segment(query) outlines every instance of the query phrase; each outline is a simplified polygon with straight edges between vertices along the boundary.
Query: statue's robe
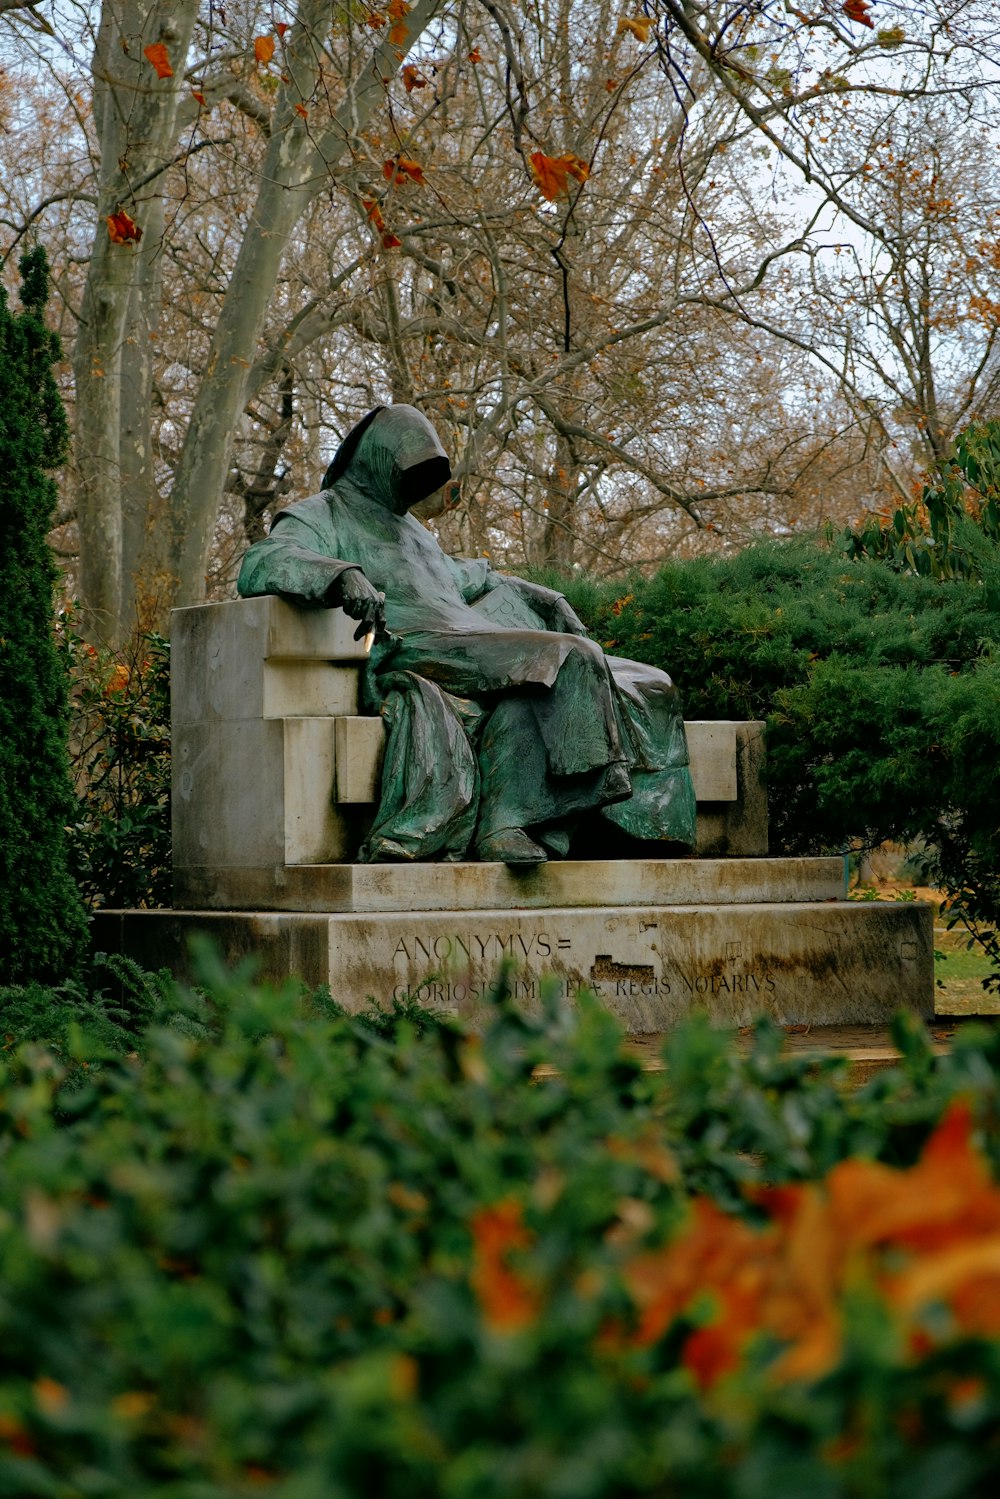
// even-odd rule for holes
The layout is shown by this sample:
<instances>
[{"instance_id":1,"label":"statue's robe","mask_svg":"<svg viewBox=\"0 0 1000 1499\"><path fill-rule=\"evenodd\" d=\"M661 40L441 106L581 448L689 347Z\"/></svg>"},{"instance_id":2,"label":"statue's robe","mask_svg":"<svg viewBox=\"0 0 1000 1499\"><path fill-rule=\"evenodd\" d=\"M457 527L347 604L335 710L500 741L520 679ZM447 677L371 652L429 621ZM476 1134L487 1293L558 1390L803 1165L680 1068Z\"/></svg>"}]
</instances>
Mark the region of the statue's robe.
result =
<instances>
[{"instance_id":1,"label":"statue's robe","mask_svg":"<svg viewBox=\"0 0 1000 1499\"><path fill-rule=\"evenodd\" d=\"M423 497L405 482L431 452L445 459L432 426L412 408L392 407L366 431L333 486L279 513L267 538L250 547L237 582L241 596L276 594L304 608L328 605L335 580L349 567L357 567L384 596L388 638L375 643L365 674L366 707L385 716L389 727L380 808L359 858L371 861L464 857L470 845L508 828L521 828L554 853L566 854L569 829L582 813L599 811L634 837L693 843L695 808L678 696L668 676L654 668L607 657L589 638L544 628L545 604L561 597L492 570L486 559L453 560L406 507ZM406 427L407 411L422 425L419 433Z\"/></svg>"}]
</instances>

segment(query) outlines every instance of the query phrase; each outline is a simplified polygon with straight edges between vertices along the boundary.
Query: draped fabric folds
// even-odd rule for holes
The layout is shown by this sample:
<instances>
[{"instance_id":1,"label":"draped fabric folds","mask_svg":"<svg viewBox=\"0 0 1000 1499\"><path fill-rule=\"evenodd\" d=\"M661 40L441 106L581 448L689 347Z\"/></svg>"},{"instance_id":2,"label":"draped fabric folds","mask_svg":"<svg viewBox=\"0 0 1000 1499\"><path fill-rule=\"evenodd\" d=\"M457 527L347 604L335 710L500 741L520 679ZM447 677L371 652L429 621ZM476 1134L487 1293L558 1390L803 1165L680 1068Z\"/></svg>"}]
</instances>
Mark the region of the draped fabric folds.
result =
<instances>
[{"instance_id":1,"label":"draped fabric folds","mask_svg":"<svg viewBox=\"0 0 1000 1499\"><path fill-rule=\"evenodd\" d=\"M573 826L584 813L599 813L636 839L693 843L695 806L678 695L667 674L648 666L607 657L596 643L559 625L581 629L559 594L493 571L486 559L452 560L408 509L449 477L447 459L431 423L411 406L393 406L369 416L359 439L350 433L332 466L333 486L279 513L269 535L247 551L237 585L242 596L276 593L302 607L323 607L336 598L337 581L345 570L357 567L384 595L388 638L375 643L365 677L366 706L386 718L388 735L379 812L359 857L369 861L461 859L473 845L507 829L524 829L551 853L565 853Z\"/></svg>"}]
</instances>

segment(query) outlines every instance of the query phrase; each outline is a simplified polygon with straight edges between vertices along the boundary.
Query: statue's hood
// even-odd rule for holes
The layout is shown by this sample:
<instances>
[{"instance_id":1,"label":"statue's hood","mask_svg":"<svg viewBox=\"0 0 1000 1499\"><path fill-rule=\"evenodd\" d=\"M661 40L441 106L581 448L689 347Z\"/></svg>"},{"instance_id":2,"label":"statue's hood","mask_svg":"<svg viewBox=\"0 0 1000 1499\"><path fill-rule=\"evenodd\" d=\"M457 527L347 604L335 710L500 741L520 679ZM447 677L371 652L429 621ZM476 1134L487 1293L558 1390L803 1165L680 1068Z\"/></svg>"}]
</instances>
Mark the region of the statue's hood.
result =
<instances>
[{"instance_id":1,"label":"statue's hood","mask_svg":"<svg viewBox=\"0 0 1000 1499\"><path fill-rule=\"evenodd\" d=\"M340 445L323 481L324 490L344 479L357 491L398 514L403 514L442 486L451 476L450 463L433 426L425 415L412 406L401 404L376 408L355 426Z\"/></svg>"}]
</instances>

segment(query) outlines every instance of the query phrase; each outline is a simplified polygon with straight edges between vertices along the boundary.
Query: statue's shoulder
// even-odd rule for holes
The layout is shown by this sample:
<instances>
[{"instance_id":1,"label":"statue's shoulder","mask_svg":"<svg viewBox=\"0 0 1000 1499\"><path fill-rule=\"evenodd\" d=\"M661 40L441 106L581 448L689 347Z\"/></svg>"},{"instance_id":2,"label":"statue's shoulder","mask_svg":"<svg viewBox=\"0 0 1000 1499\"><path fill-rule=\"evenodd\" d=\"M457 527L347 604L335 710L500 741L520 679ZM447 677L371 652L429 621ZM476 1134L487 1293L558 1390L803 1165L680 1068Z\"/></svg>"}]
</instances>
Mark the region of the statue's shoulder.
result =
<instances>
[{"instance_id":1,"label":"statue's shoulder","mask_svg":"<svg viewBox=\"0 0 1000 1499\"><path fill-rule=\"evenodd\" d=\"M294 523L295 529L304 529L319 538L327 538L334 532L334 525L329 502L330 496L326 490L283 508L274 518L271 528L272 532L281 524Z\"/></svg>"},{"instance_id":2,"label":"statue's shoulder","mask_svg":"<svg viewBox=\"0 0 1000 1499\"><path fill-rule=\"evenodd\" d=\"M309 522L314 524L329 520L330 515L329 496L328 492L322 491L283 508L275 517L273 524L292 518Z\"/></svg>"}]
</instances>

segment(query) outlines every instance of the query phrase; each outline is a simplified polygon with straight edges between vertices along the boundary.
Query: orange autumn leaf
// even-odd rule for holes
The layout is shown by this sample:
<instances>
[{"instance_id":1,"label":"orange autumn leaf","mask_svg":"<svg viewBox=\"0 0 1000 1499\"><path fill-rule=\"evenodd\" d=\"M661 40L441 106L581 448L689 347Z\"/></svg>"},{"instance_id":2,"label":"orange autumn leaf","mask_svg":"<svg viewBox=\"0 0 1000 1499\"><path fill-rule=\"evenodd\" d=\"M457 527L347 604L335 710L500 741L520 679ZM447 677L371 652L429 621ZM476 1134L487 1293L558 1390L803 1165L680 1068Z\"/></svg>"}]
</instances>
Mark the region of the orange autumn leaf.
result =
<instances>
[{"instance_id":1,"label":"orange autumn leaf","mask_svg":"<svg viewBox=\"0 0 1000 1499\"><path fill-rule=\"evenodd\" d=\"M172 78L174 71L170 62L166 46L162 41L146 46L143 50L144 55L149 63L153 66L159 79Z\"/></svg>"},{"instance_id":2,"label":"orange autumn leaf","mask_svg":"<svg viewBox=\"0 0 1000 1499\"><path fill-rule=\"evenodd\" d=\"M119 208L114 214L107 216L109 236L113 243L120 244L138 244L142 236L142 230L124 209Z\"/></svg>"},{"instance_id":3,"label":"orange autumn leaf","mask_svg":"<svg viewBox=\"0 0 1000 1499\"><path fill-rule=\"evenodd\" d=\"M617 34L621 35L627 33L633 35L640 43L644 44L648 41L652 23L651 19L642 16L633 18L620 18L617 27Z\"/></svg>"},{"instance_id":4,"label":"orange autumn leaf","mask_svg":"<svg viewBox=\"0 0 1000 1499\"><path fill-rule=\"evenodd\" d=\"M386 11L392 23L389 33L389 40L394 47L404 47L410 33L405 19L411 9L406 0L391 0Z\"/></svg>"},{"instance_id":5,"label":"orange autumn leaf","mask_svg":"<svg viewBox=\"0 0 1000 1499\"><path fill-rule=\"evenodd\" d=\"M131 674L129 666L119 661L115 666L103 690L103 696L108 697L124 692L129 685Z\"/></svg>"},{"instance_id":6,"label":"orange autumn leaf","mask_svg":"<svg viewBox=\"0 0 1000 1499\"><path fill-rule=\"evenodd\" d=\"M868 1161L845 1161L832 1170L826 1184L836 1227L847 1245L860 1246L884 1244L902 1248L931 1250L944 1248L975 1233L1000 1233L1000 1192L993 1183L987 1164L972 1142L972 1117L966 1102L953 1103L927 1143L918 1162L906 1173Z\"/></svg>"},{"instance_id":7,"label":"orange autumn leaf","mask_svg":"<svg viewBox=\"0 0 1000 1499\"><path fill-rule=\"evenodd\" d=\"M426 185L421 166L411 159L401 156L394 160L390 159L385 161L383 167L383 175L387 181L397 185L407 180L411 180L420 185Z\"/></svg>"},{"instance_id":8,"label":"orange autumn leaf","mask_svg":"<svg viewBox=\"0 0 1000 1499\"><path fill-rule=\"evenodd\" d=\"M573 153L565 153L556 158L537 150L530 157L532 178L546 199L551 201L568 190L568 178L572 177L581 184L589 177L589 165Z\"/></svg>"},{"instance_id":9,"label":"orange autumn leaf","mask_svg":"<svg viewBox=\"0 0 1000 1499\"><path fill-rule=\"evenodd\" d=\"M363 199L362 203L368 219L374 228L380 235L383 249L392 249L400 247L402 242L398 237L386 228L384 218L379 205L374 199Z\"/></svg>"},{"instance_id":10,"label":"orange autumn leaf","mask_svg":"<svg viewBox=\"0 0 1000 1499\"><path fill-rule=\"evenodd\" d=\"M843 7L844 12L850 20L874 29L874 24L870 14L870 0L845 0Z\"/></svg>"},{"instance_id":11,"label":"orange autumn leaf","mask_svg":"<svg viewBox=\"0 0 1000 1499\"><path fill-rule=\"evenodd\" d=\"M428 86L428 81L415 65L407 65L402 68L401 74L405 89L408 93L421 88Z\"/></svg>"},{"instance_id":12,"label":"orange autumn leaf","mask_svg":"<svg viewBox=\"0 0 1000 1499\"><path fill-rule=\"evenodd\" d=\"M703 1295L710 1296L716 1313L684 1341L680 1360L705 1391L738 1367L746 1344L761 1334L781 1349L769 1368L771 1380L811 1382L835 1368L843 1348L842 1307L845 1290L862 1276L877 1290L896 1319L913 1359L928 1356L939 1336L1000 1336L1000 1193L986 1160L974 1143L970 1105L961 1100L952 1104L912 1168L900 1169L860 1158L841 1162L821 1182L755 1190L750 1197L771 1219L763 1228L751 1228L703 1198L694 1201L687 1224L670 1244L624 1262L622 1275L639 1317L631 1340L643 1347L658 1341L678 1318L695 1311ZM943 1333L929 1338L921 1320L932 1305L950 1314Z\"/></svg>"},{"instance_id":13,"label":"orange autumn leaf","mask_svg":"<svg viewBox=\"0 0 1000 1499\"><path fill-rule=\"evenodd\" d=\"M33 1457L36 1452L36 1447L28 1431L16 1417L5 1412L0 1412L0 1441L9 1447L14 1454L20 1457Z\"/></svg>"},{"instance_id":14,"label":"orange autumn leaf","mask_svg":"<svg viewBox=\"0 0 1000 1499\"><path fill-rule=\"evenodd\" d=\"M520 1205L513 1199L505 1200L475 1212L470 1226L474 1249L470 1282L480 1304L487 1325L496 1332L515 1333L533 1325L539 1315L539 1298L536 1290L521 1273L509 1263L510 1254L530 1247L532 1237L522 1221Z\"/></svg>"},{"instance_id":15,"label":"orange autumn leaf","mask_svg":"<svg viewBox=\"0 0 1000 1499\"><path fill-rule=\"evenodd\" d=\"M385 16L376 11L370 11L365 18L365 23L374 30L379 30L386 25L386 21Z\"/></svg>"},{"instance_id":16,"label":"orange autumn leaf","mask_svg":"<svg viewBox=\"0 0 1000 1499\"><path fill-rule=\"evenodd\" d=\"M295 111L301 118L306 119L308 116L308 110L301 102L297 102L294 107Z\"/></svg>"},{"instance_id":17,"label":"orange autumn leaf","mask_svg":"<svg viewBox=\"0 0 1000 1499\"><path fill-rule=\"evenodd\" d=\"M268 64L272 60L275 50L275 43L273 38L268 36L259 36L254 39L254 53L257 63L263 66Z\"/></svg>"},{"instance_id":18,"label":"orange autumn leaf","mask_svg":"<svg viewBox=\"0 0 1000 1499\"><path fill-rule=\"evenodd\" d=\"M991 1236L976 1238L924 1256L905 1271L888 1279L885 1285L886 1298L894 1308L908 1315L914 1315L928 1305L937 1304L949 1306L966 1333L995 1338L1000 1332L1000 1240Z\"/></svg>"},{"instance_id":19,"label":"orange autumn leaf","mask_svg":"<svg viewBox=\"0 0 1000 1499\"><path fill-rule=\"evenodd\" d=\"M700 1389L709 1391L722 1377L738 1369L744 1344L759 1323L759 1285L751 1283L730 1285L719 1297L720 1311L712 1323L698 1328L687 1338L681 1353L681 1363L693 1376Z\"/></svg>"},{"instance_id":20,"label":"orange autumn leaf","mask_svg":"<svg viewBox=\"0 0 1000 1499\"><path fill-rule=\"evenodd\" d=\"M467 55L469 62L475 65L482 61L482 56L480 48L477 46L471 49Z\"/></svg>"},{"instance_id":21,"label":"orange autumn leaf","mask_svg":"<svg viewBox=\"0 0 1000 1499\"><path fill-rule=\"evenodd\" d=\"M204 107L207 107L207 102L204 94L199 90L193 90L191 92L192 96L198 103Z\"/></svg>"},{"instance_id":22,"label":"orange autumn leaf","mask_svg":"<svg viewBox=\"0 0 1000 1499\"><path fill-rule=\"evenodd\" d=\"M57 1414L65 1408L69 1402L69 1393L65 1386L49 1377L43 1376L36 1381L33 1387L33 1392L39 1408L47 1415L51 1417Z\"/></svg>"},{"instance_id":23,"label":"orange autumn leaf","mask_svg":"<svg viewBox=\"0 0 1000 1499\"><path fill-rule=\"evenodd\" d=\"M155 1397L148 1391L128 1390L114 1397L110 1403L111 1409L116 1416L126 1420L135 1420L140 1419L150 1411L155 1403Z\"/></svg>"},{"instance_id":24,"label":"orange autumn leaf","mask_svg":"<svg viewBox=\"0 0 1000 1499\"><path fill-rule=\"evenodd\" d=\"M286 33L289 29L288 23L278 22L275 25L275 29L279 38L283 38Z\"/></svg>"}]
</instances>

